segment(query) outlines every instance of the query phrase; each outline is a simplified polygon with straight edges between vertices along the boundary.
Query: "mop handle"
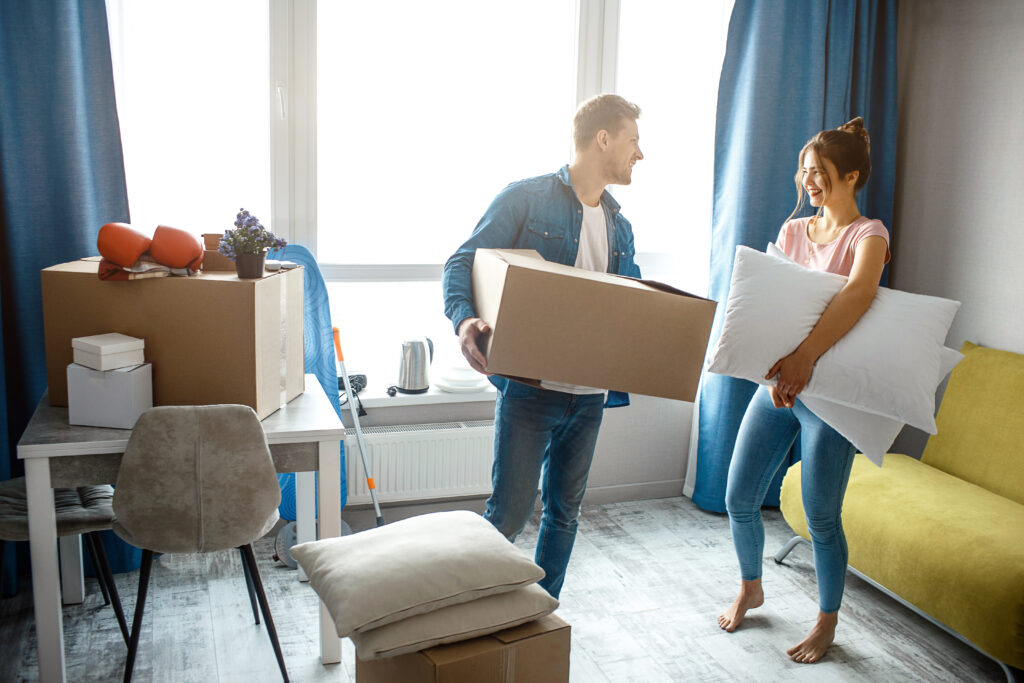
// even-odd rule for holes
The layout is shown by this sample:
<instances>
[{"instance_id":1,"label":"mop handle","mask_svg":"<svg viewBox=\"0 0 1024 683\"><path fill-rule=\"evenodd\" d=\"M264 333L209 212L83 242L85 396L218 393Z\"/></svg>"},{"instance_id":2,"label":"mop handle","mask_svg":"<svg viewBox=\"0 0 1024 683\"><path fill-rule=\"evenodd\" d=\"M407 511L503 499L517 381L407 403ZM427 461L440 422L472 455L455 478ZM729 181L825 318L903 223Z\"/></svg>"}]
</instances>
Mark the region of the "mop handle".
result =
<instances>
[{"instance_id":1,"label":"mop handle","mask_svg":"<svg viewBox=\"0 0 1024 683\"><path fill-rule=\"evenodd\" d=\"M339 367L344 384L352 417L360 452L361 461L366 475L366 479L376 517L376 526L384 526L384 521L377 499L375 482L367 459L367 452L355 404L354 395L352 391L348 374L345 368L340 342L340 336L338 328L334 327L332 331Z\"/></svg>"}]
</instances>

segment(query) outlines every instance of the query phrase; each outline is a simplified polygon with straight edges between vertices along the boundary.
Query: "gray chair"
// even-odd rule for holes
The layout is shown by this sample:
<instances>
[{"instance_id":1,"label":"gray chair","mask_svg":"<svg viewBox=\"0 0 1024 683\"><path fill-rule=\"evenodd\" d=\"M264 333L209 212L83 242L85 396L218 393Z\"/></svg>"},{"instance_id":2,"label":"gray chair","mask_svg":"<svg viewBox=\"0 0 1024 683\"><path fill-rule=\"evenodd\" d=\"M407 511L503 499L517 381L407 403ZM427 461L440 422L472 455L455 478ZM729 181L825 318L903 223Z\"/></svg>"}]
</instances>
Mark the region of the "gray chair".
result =
<instances>
[{"instance_id":1,"label":"gray chair","mask_svg":"<svg viewBox=\"0 0 1024 683\"><path fill-rule=\"evenodd\" d=\"M79 534L83 536L94 567L105 605L112 605L125 642L129 642L129 633L117 590L100 537L100 532L111 528L114 517L111 502L114 490L108 484L73 488L59 488L54 490L57 535L61 537ZM0 586L3 586L3 564L2 560L7 541L27 541L29 537L26 489L24 476L0 482Z\"/></svg>"},{"instance_id":2,"label":"gray chair","mask_svg":"<svg viewBox=\"0 0 1024 683\"><path fill-rule=\"evenodd\" d=\"M123 680L130 681L137 651L144 606L154 553L201 553L233 548L240 550L251 601L256 593L282 675L288 681L287 671L251 544L270 531L278 519L280 492L275 469L260 421L251 407L239 405L171 406L152 408L141 416L134 427L120 467L113 500L115 533L127 542L143 549L139 588Z\"/></svg>"}]
</instances>

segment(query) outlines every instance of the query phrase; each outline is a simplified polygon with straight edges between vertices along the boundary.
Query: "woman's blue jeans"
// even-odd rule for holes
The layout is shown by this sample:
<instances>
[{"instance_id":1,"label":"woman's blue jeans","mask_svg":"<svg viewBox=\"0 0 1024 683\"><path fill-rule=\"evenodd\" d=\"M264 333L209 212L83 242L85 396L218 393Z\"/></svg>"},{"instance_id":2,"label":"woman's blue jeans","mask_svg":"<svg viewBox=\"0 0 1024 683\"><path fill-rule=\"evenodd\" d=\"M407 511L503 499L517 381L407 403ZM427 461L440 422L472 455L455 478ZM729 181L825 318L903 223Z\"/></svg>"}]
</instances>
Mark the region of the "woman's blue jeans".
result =
<instances>
[{"instance_id":1,"label":"woman's blue jeans","mask_svg":"<svg viewBox=\"0 0 1024 683\"><path fill-rule=\"evenodd\" d=\"M547 574L538 584L557 598L561 590L577 530L577 522L603 414L603 394L577 395L536 388L516 382L509 382L508 387L497 398L492 476L493 492L487 501L484 517L513 542L532 514L540 484L543 509L534 560Z\"/></svg>"},{"instance_id":2,"label":"woman's blue jeans","mask_svg":"<svg viewBox=\"0 0 1024 683\"><path fill-rule=\"evenodd\" d=\"M831 613L840 609L848 559L848 551L841 521L842 504L854 457L854 447L843 437L810 411L797 398L792 408L775 408L767 388L762 385L754 394L742 420L728 474L726 500L732 534L743 580L760 579L764 538L764 532L760 510L769 486L795 443L801 460L802 501L812 543L821 612Z\"/></svg>"}]
</instances>

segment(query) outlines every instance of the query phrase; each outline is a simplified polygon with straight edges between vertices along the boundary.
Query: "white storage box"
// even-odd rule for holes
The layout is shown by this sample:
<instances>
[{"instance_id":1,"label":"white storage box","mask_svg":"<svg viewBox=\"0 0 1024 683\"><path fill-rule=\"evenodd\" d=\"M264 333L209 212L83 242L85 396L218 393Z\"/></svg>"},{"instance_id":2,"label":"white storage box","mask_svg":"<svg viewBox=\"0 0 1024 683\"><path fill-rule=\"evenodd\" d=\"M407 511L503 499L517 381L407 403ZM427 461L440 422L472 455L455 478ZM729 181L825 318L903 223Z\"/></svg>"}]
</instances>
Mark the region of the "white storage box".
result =
<instances>
[{"instance_id":1,"label":"white storage box","mask_svg":"<svg viewBox=\"0 0 1024 683\"><path fill-rule=\"evenodd\" d=\"M144 340L117 333L109 333L91 336L72 338L72 343L74 363L98 370L111 370L139 365L145 362L144 355Z\"/></svg>"},{"instance_id":2,"label":"white storage box","mask_svg":"<svg viewBox=\"0 0 1024 683\"><path fill-rule=\"evenodd\" d=\"M132 429L140 415L153 406L152 395L152 364L146 364L106 371L95 370L78 364L67 365L68 404L69 424L80 425Z\"/></svg>"}]
</instances>

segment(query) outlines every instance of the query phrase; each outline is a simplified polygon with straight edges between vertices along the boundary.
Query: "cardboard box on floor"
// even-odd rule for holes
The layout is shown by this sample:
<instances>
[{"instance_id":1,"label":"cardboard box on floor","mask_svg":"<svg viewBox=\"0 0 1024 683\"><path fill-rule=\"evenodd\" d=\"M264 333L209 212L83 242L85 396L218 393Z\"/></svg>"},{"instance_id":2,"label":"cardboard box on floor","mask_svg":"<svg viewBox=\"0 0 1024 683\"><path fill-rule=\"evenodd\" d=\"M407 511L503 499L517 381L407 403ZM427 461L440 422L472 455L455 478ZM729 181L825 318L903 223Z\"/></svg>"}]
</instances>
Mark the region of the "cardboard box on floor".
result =
<instances>
[{"instance_id":1,"label":"cardboard box on floor","mask_svg":"<svg viewBox=\"0 0 1024 683\"><path fill-rule=\"evenodd\" d=\"M488 371L530 383L545 380L689 401L694 401L717 303L658 283L574 268L544 260L536 251L477 249L472 274L473 294L477 315L492 327L484 346Z\"/></svg>"},{"instance_id":2,"label":"cardboard box on floor","mask_svg":"<svg viewBox=\"0 0 1024 683\"><path fill-rule=\"evenodd\" d=\"M491 683L565 683L569 681L570 626L555 614L486 636L435 647L395 657L370 661L356 660L356 683Z\"/></svg>"},{"instance_id":3,"label":"cardboard box on floor","mask_svg":"<svg viewBox=\"0 0 1024 683\"><path fill-rule=\"evenodd\" d=\"M72 338L111 332L117 332L145 340L145 360L152 364L153 405L192 405L234 403L252 406L261 419L304 391L303 298L304 274L302 268L270 274L256 280L241 280L233 273L210 272L190 277L169 277L117 282L98 280L98 259L84 259L47 268L41 271L47 369L50 405L67 406L67 365L73 361Z\"/></svg>"}]
</instances>

